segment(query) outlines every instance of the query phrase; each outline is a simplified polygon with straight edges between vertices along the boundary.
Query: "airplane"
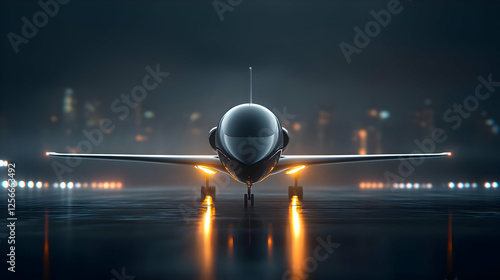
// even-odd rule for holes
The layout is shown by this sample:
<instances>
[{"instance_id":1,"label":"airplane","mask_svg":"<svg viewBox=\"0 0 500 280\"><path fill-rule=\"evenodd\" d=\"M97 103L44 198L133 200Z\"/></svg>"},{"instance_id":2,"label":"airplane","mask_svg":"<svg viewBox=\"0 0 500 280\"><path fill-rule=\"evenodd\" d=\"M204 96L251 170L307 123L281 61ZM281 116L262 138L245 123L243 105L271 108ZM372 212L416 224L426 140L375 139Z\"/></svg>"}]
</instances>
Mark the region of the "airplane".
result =
<instances>
[{"instance_id":1,"label":"airplane","mask_svg":"<svg viewBox=\"0 0 500 280\"><path fill-rule=\"evenodd\" d=\"M244 204L246 208L249 202L254 207L254 195L252 191L253 184L261 182L269 176L283 172L294 175L306 167L318 165L373 161L410 159L411 158L426 158L451 156L451 152L407 154L325 155L285 155L284 153L290 141L289 133L281 124L279 120L270 110L263 106L252 102L252 67L250 67L250 95L249 102L235 106L225 113L220 120L217 126L211 129L208 134L208 142L217 155L153 155L131 154L86 154L47 152L46 156L106 160L130 161L193 166L197 169L207 173L206 180L206 185L201 187L201 198L209 195L215 198L216 191L215 186L210 186L208 176L219 171L228 173L234 180L247 185L247 191L244 195ZM300 201L303 197L303 187L298 185L298 176L295 176L295 185L288 188L289 199L296 195Z\"/></svg>"}]
</instances>

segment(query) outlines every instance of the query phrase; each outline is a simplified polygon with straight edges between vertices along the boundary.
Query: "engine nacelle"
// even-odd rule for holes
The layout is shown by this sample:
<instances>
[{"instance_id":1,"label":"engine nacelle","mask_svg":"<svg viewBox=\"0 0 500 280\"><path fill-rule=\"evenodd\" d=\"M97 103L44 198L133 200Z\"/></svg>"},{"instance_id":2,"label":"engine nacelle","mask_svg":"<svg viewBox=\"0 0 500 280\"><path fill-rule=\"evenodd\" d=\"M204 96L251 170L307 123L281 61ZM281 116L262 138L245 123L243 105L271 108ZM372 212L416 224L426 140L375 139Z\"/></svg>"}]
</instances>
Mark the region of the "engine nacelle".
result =
<instances>
[{"instance_id":1,"label":"engine nacelle","mask_svg":"<svg viewBox=\"0 0 500 280\"><path fill-rule=\"evenodd\" d=\"M287 147L287 146L289 143L290 138L287 130L283 127L282 126L283 140L283 151L285 151Z\"/></svg>"},{"instance_id":2,"label":"engine nacelle","mask_svg":"<svg viewBox=\"0 0 500 280\"><path fill-rule=\"evenodd\" d=\"M216 151L215 139L217 128L218 127L214 127L209 131L208 140L209 138L209 143L213 150Z\"/></svg>"}]
</instances>

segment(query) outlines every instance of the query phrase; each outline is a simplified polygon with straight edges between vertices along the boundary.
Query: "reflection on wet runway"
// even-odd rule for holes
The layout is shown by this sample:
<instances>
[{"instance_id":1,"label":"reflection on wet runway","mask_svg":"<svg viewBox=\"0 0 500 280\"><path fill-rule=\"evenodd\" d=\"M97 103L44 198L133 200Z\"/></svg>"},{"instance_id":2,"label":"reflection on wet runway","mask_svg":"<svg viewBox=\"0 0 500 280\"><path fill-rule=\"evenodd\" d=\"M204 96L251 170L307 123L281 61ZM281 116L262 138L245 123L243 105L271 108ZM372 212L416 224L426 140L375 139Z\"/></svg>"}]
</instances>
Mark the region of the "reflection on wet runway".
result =
<instances>
[{"instance_id":1,"label":"reflection on wet runway","mask_svg":"<svg viewBox=\"0 0 500 280\"><path fill-rule=\"evenodd\" d=\"M203 248L202 260L201 262L202 272L201 279L209 280L214 279L213 270L213 261L214 263L213 249L216 245L214 239L212 235L212 221L215 214L215 208L213 204L212 197L207 196L202 204L205 207L203 216L201 214L200 229L200 236L201 244L200 248Z\"/></svg>"},{"instance_id":2,"label":"reflection on wet runway","mask_svg":"<svg viewBox=\"0 0 500 280\"><path fill-rule=\"evenodd\" d=\"M288 248L290 248L288 254L290 258L291 277L286 279L301 279L303 270L302 265L305 259L304 252L305 244L305 240L304 236L305 234L301 218L301 213L300 202L297 197L298 196L293 196L289 207L290 233L289 244Z\"/></svg>"},{"instance_id":3,"label":"reflection on wet runway","mask_svg":"<svg viewBox=\"0 0 500 280\"><path fill-rule=\"evenodd\" d=\"M500 250L500 194L483 189L472 189L467 193L450 190L427 190L420 192L405 193L382 189L373 194L357 188L308 188L304 201L300 202L295 196L288 202L285 190L259 193L256 207L243 208L240 192L229 190L218 192L217 203L210 196L201 202L197 191L195 199L190 188L159 188L123 189L111 192L80 189L76 192L66 189L18 189L19 216L23 218L16 232L18 240L22 240L18 247L19 276L24 279L116 279L121 272L137 279L320 279L328 278L353 279L364 278L377 279L412 278L417 279L440 278L494 278L500 274L495 259L490 257ZM81 270L81 263L86 263L87 270ZM0 207L7 206L0 199Z\"/></svg>"}]
</instances>

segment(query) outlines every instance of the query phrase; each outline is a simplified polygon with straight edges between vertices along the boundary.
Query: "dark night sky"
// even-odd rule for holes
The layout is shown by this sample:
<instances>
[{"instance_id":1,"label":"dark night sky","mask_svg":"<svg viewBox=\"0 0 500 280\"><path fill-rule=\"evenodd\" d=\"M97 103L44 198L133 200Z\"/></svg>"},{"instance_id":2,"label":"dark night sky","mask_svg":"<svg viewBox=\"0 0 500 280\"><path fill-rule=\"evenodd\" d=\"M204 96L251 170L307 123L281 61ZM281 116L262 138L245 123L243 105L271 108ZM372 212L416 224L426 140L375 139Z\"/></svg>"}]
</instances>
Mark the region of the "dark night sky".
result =
<instances>
[{"instance_id":1,"label":"dark night sky","mask_svg":"<svg viewBox=\"0 0 500 280\"><path fill-rule=\"evenodd\" d=\"M15 54L7 36L10 31L21 35L21 17L31 18L40 8L36 1L7 0L0 3L1 23L0 108L0 156L26 162L26 166L47 170L48 163L39 159L46 149L61 150L68 144L62 140L46 144L45 139L56 139L46 129L51 115L60 115L64 89L71 86L80 99L96 98L108 109L112 101L141 82L146 66L160 64L162 70L170 72L170 76L146 98L143 105L156 113L156 118L164 122L164 145L130 146L119 141L126 128L117 122L117 132L110 135L107 143L96 148L96 152L192 153L212 153L204 135L230 107L248 101L248 66L254 66L254 101L271 109L287 107L288 112L297 115L296 120L314 127L320 106L332 110L334 126L348 131L348 135L333 135L337 145L327 151L291 148L288 153L312 152L357 153L349 144L354 129L365 120L367 110L372 108L389 110L391 114L384 136L384 152L411 152L414 148L413 139L420 137L409 128L413 112L424 107L424 100L431 99L436 115L436 126L444 128L450 138L436 149L454 151L455 159L446 170L447 174L464 174L481 178L498 174L500 150L498 146L500 135L493 135L483 123L485 117L500 122L498 89L455 131L443 120L442 114L455 103L462 103L464 98L474 93L478 76L492 75L494 80L500 81L500 47L498 14L500 1L402 1L403 12L392 16L391 21L360 53L352 55L352 63L347 63L339 47L342 41L353 45L354 27L364 27L372 18L369 11L387 9L387 1L244 1L231 12L226 12L221 23L211 1L72 1L59 7L59 11L28 43L19 45L19 53ZM192 112L200 112L203 118L201 135L186 142L184 128ZM418 176L441 166L442 162L425 164ZM370 165L349 170L366 171L374 166ZM113 113L106 108L102 115L113 118ZM397 163L385 165L382 169L397 168ZM380 171L371 176L381 178ZM154 167L152 172L159 172L159 167Z\"/></svg>"}]
</instances>

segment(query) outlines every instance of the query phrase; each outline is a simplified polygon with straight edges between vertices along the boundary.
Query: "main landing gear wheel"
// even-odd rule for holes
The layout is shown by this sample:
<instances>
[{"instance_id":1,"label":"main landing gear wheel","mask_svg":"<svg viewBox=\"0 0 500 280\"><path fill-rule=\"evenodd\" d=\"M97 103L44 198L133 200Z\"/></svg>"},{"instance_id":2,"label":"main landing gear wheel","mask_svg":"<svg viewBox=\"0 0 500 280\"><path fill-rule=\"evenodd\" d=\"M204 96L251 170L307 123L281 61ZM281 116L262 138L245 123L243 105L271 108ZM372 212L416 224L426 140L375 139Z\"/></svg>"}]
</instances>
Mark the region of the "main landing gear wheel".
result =
<instances>
[{"instance_id":1,"label":"main landing gear wheel","mask_svg":"<svg viewBox=\"0 0 500 280\"><path fill-rule=\"evenodd\" d=\"M216 187L214 186L210 186L209 183L209 179L207 175L206 180L206 186L201 186L201 198L202 202L204 200L206 196L211 196L213 201L215 201L216 191Z\"/></svg>"},{"instance_id":2,"label":"main landing gear wheel","mask_svg":"<svg viewBox=\"0 0 500 280\"><path fill-rule=\"evenodd\" d=\"M254 206L254 194L251 194L251 200L250 198L251 202L251 206Z\"/></svg>"},{"instance_id":3,"label":"main landing gear wheel","mask_svg":"<svg viewBox=\"0 0 500 280\"><path fill-rule=\"evenodd\" d=\"M295 194L301 202L303 198L303 188L302 186L298 186L298 175L295 175L294 186L289 186L288 189L288 196L290 201Z\"/></svg>"},{"instance_id":4,"label":"main landing gear wheel","mask_svg":"<svg viewBox=\"0 0 500 280\"><path fill-rule=\"evenodd\" d=\"M244 207L246 208L248 205L248 195L246 194L244 194Z\"/></svg>"}]
</instances>

